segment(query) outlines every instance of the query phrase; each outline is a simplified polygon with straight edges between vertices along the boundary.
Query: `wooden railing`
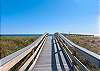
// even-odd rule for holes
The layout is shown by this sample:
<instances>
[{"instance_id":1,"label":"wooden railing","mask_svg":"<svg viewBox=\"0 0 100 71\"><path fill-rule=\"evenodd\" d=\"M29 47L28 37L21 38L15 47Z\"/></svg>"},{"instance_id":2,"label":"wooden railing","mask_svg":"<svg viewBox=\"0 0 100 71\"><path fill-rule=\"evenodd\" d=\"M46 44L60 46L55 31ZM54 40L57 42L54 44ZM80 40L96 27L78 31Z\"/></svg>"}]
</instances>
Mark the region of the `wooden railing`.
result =
<instances>
[{"instance_id":1,"label":"wooden railing","mask_svg":"<svg viewBox=\"0 0 100 71\"><path fill-rule=\"evenodd\" d=\"M67 44L67 46L74 50L75 52L80 54L83 58L89 62L97 68L100 68L100 55L97 54L86 49L75 44L61 34L60 33L56 33L57 36L63 40L63 42Z\"/></svg>"},{"instance_id":2,"label":"wooden railing","mask_svg":"<svg viewBox=\"0 0 100 71\"><path fill-rule=\"evenodd\" d=\"M12 54L5 57L0 60L0 71L11 71L9 70L14 71L30 71L34 68L34 64L35 65L38 58L44 46L46 41L47 41L48 35L48 33L46 33L40 37L30 45ZM89 71L89 69L77 58L75 54L78 53L88 61L92 63L91 64L95 65L95 67L100 68L100 55L94 53L90 51L75 44L69 40L61 34L60 33L56 33L55 36L55 41L57 45L57 47L60 47L66 55L69 62L71 68L70 69L77 71ZM72 49L73 51L74 49L75 53L73 53Z\"/></svg>"},{"instance_id":3,"label":"wooden railing","mask_svg":"<svg viewBox=\"0 0 100 71\"><path fill-rule=\"evenodd\" d=\"M40 54L43 47L48 37L48 35L46 32L44 35L40 37L34 42L30 45L12 54L7 56L0 60L0 71L4 71L13 70L11 69L15 70L16 69L16 65L19 66L17 70L18 71L18 70L21 71L25 71L26 69L30 71L31 69L32 68L33 68L35 63L36 63L38 56L39 58L39 54ZM15 69L14 67L15 65ZM21 63L23 64L20 64Z\"/></svg>"},{"instance_id":4,"label":"wooden railing","mask_svg":"<svg viewBox=\"0 0 100 71\"><path fill-rule=\"evenodd\" d=\"M89 71L89 70L86 66L81 63L77 57L75 57L68 47L67 47L65 43L63 43L63 40L57 36L56 35L56 40L59 44L59 45L62 49L62 51L66 54L68 62L70 63L71 69L75 70L76 71Z\"/></svg>"}]
</instances>

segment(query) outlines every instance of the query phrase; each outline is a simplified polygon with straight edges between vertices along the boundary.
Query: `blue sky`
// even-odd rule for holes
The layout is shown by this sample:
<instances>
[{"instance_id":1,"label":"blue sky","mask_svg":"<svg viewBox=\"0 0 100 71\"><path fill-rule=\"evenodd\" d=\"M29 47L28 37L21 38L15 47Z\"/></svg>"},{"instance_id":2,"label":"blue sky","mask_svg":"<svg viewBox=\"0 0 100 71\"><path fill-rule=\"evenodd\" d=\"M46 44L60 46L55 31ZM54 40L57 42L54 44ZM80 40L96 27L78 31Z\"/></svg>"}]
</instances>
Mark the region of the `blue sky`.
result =
<instances>
[{"instance_id":1,"label":"blue sky","mask_svg":"<svg viewBox=\"0 0 100 71\"><path fill-rule=\"evenodd\" d=\"M94 34L98 34L99 32L99 23L98 19L99 13L99 0L1 0L1 33L6 34L15 34L34 33L42 33L46 32L53 33L58 32L67 33L71 32L72 33L81 33Z\"/></svg>"}]
</instances>

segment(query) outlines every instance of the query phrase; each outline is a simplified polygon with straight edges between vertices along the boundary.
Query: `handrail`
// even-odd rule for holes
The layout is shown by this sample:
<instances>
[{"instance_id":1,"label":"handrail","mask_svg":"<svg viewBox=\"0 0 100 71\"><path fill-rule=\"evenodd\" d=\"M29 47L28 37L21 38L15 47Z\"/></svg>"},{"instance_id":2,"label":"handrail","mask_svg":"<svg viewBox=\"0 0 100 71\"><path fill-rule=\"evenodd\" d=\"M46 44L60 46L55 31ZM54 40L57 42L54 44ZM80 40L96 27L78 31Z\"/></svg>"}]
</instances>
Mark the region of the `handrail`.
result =
<instances>
[{"instance_id":1,"label":"handrail","mask_svg":"<svg viewBox=\"0 0 100 71\"><path fill-rule=\"evenodd\" d=\"M28 70L28 71L32 71L32 70L34 67L38 59L43 48L45 44L42 44L42 45L39 51L38 52L38 53L34 61ZM45 39L45 41L46 41L46 40ZM45 43L45 42L44 41L44 43Z\"/></svg>"},{"instance_id":2,"label":"handrail","mask_svg":"<svg viewBox=\"0 0 100 71\"><path fill-rule=\"evenodd\" d=\"M0 60L0 70L3 71L8 71L10 69L17 63L22 59L35 48L38 47L39 43L41 43L41 41L46 40L43 38L46 38L48 34L46 33L40 37L30 45L16 52L5 57Z\"/></svg>"},{"instance_id":3,"label":"handrail","mask_svg":"<svg viewBox=\"0 0 100 71\"><path fill-rule=\"evenodd\" d=\"M89 71L87 67L82 64L74 55L73 57L73 54L68 48L66 45L64 45L67 50L67 51L69 55L73 61L74 62L79 66L82 71Z\"/></svg>"},{"instance_id":4,"label":"handrail","mask_svg":"<svg viewBox=\"0 0 100 71\"><path fill-rule=\"evenodd\" d=\"M32 60L33 60L36 55L39 51L39 50L43 44L44 44L46 40L42 41L41 43L33 54L25 63L19 70L20 71L24 71Z\"/></svg>"},{"instance_id":5,"label":"handrail","mask_svg":"<svg viewBox=\"0 0 100 71\"><path fill-rule=\"evenodd\" d=\"M87 67L82 64L73 54L70 50L65 44L66 43L61 42L61 39L61 38L56 37L60 45L63 45L61 47L67 55L68 56L68 60L72 65L74 67L71 67L75 69L74 70L78 71L77 66L76 68L76 63L78 67L79 65L80 70L85 71L89 71ZM60 40L58 40L59 38Z\"/></svg>"},{"instance_id":6,"label":"handrail","mask_svg":"<svg viewBox=\"0 0 100 71\"><path fill-rule=\"evenodd\" d=\"M56 33L62 40L70 46L70 47L75 48L74 50L80 53L85 59L89 61L94 65L96 66L94 67L100 68L100 55L97 54L84 48L77 45L72 42L68 39L63 36L62 34L58 33Z\"/></svg>"}]
</instances>

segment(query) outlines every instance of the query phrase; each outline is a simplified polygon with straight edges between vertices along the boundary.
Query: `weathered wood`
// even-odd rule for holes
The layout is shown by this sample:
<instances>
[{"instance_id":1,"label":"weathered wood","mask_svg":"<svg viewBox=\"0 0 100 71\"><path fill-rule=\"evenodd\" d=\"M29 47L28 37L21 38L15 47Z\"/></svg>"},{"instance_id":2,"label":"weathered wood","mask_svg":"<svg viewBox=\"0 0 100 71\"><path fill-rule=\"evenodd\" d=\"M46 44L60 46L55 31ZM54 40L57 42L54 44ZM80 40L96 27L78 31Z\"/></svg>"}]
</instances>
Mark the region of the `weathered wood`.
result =
<instances>
[{"instance_id":1,"label":"weathered wood","mask_svg":"<svg viewBox=\"0 0 100 71\"><path fill-rule=\"evenodd\" d=\"M59 41L56 39L55 39L57 43L56 44L57 49L59 57L61 57L61 61L59 58L60 65L62 65L62 69L62 70L66 70L69 71L70 69L66 61L62 52L61 47L59 44ZM61 63L62 61L62 64Z\"/></svg>"},{"instance_id":2,"label":"weathered wood","mask_svg":"<svg viewBox=\"0 0 100 71\"><path fill-rule=\"evenodd\" d=\"M69 50L71 49L68 49L68 48L64 43L64 46L66 49L64 49L67 53L71 61L70 60L71 63L74 62L77 64L82 71L89 71L87 67L82 64L74 55L73 57L73 53Z\"/></svg>"},{"instance_id":3,"label":"weathered wood","mask_svg":"<svg viewBox=\"0 0 100 71\"><path fill-rule=\"evenodd\" d=\"M7 71L11 68L23 58L29 53L33 50L32 49L36 47L44 38L47 34L46 32L45 34L38 39L30 45L12 54L0 60L0 70L3 71Z\"/></svg>"},{"instance_id":4,"label":"weathered wood","mask_svg":"<svg viewBox=\"0 0 100 71\"><path fill-rule=\"evenodd\" d=\"M77 45L72 42L68 39L64 37L64 36L59 33L57 33L57 37L58 36L69 46L73 48L71 49L73 49L77 52L81 54L85 59L89 61L94 65L96 66L94 67L100 68L100 55L97 54L84 48Z\"/></svg>"},{"instance_id":5,"label":"weathered wood","mask_svg":"<svg viewBox=\"0 0 100 71\"><path fill-rule=\"evenodd\" d=\"M76 69L75 65L76 63L77 65L80 69L80 70L85 71L89 71L87 67L82 64L73 54L70 50L67 46L65 46L67 45L59 40L63 40L61 38L57 37L56 37L58 41L59 44L63 44L62 47L66 54L67 54L69 62L73 65L74 69ZM75 64L74 64L74 63L75 63Z\"/></svg>"},{"instance_id":6,"label":"weathered wood","mask_svg":"<svg viewBox=\"0 0 100 71\"><path fill-rule=\"evenodd\" d=\"M37 56L32 64L28 70L29 71L34 71L31 69L33 69L39 57L42 50L44 46L44 43L40 49L40 51L39 51Z\"/></svg>"},{"instance_id":7,"label":"weathered wood","mask_svg":"<svg viewBox=\"0 0 100 71\"><path fill-rule=\"evenodd\" d=\"M41 70L39 71L43 70L44 71L45 68L47 71L49 71L51 64L51 60L50 62L51 58L51 49L50 51L51 47L50 43L51 44L50 42L50 38L48 38L47 41L43 47L41 54L37 57L35 61L31 66L28 71L37 71Z\"/></svg>"},{"instance_id":8,"label":"weathered wood","mask_svg":"<svg viewBox=\"0 0 100 71\"><path fill-rule=\"evenodd\" d=\"M100 59L96 56L94 56L95 54L93 56L89 53L91 53L91 51L89 51L80 47L73 43L69 40L64 37L63 35L59 34L59 33L52 38L49 38L47 33L46 33L30 45L10 55L0 60L1 64L0 62L0 71L7 71L11 69L15 64L19 64L17 63L21 60L27 55L32 52L32 56L30 56L28 60L23 64L19 70L20 71L25 71L27 69L29 71L50 71L54 69L60 71L66 71L66 70L68 71L74 69L71 67L74 67L75 71L78 71L78 69L76 65L77 64L82 71L90 71L87 69L88 68L84 66L73 54L67 46L67 45L73 48L77 51L84 55L84 56L88 56L93 58L96 60L92 62L96 62L97 59ZM66 61L66 60L70 62L68 64ZM67 56L67 60L65 57ZM35 50L34 51L34 52L31 51ZM74 61L75 63L75 64L73 63ZM53 38L53 42L52 40ZM51 49L52 48L54 49ZM66 56L65 55L66 53ZM53 64L54 63L56 64ZM55 69L56 68L58 69Z\"/></svg>"},{"instance_id":9,"label":"weathered wood","mask_svg":"<svg viewBox=\"0 0 100 71\"><path fill-rule=\"evenodd\" d=\"M34 58L38 52L42 45L43 44L44 44L46 40L42 41L41 43L33 54L25 63L19 70L20 71L24 71L29 64Z\"/></svg>"}]
</instances>

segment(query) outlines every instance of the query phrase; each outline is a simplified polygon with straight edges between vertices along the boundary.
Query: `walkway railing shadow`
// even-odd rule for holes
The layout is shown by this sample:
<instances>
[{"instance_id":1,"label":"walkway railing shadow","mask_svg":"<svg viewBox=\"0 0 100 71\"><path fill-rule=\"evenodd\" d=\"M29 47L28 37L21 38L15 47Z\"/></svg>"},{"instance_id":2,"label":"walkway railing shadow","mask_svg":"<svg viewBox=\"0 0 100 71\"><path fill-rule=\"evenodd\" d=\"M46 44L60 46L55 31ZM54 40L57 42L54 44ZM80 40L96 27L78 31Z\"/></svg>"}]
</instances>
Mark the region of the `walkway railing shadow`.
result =
<instances>
[{"instance_id":1,"label":"walkway railing shadow","mask_svg":"<svg viewBox=\"0 0 100 71\"><path fill-rule=\"evenodd\" d=\"M55 39L53 35L51 43L52 42L52 54L51 55L52 58L51 58L51 68L52 68L52 71L58 71L58 69L57 69L57 63L56 62L57 62L56 55L58 55L58 60L59 60L59 63L62 71L67 71L64 66L64 64L63 64L63 60L62 60L60 52L62 52L63 56L64 56L67 65L68 65L70 71L74 71L68 60L67 55L64 52L62 48L60 49L59 49L57 44L59 42L55 41ZM54 45L56 45L55 47ZM55 49L57 49L57 51ZM55 41L55 42L54 41Z\"/></svg>"},{"instance_id":2,"label":"walkway railing shadow","mask_svg":"<svg viewBox=\"0 0 100 71\"><path fill-rule=\"evenodd\" d=\"M51 54L52 52L51 57L51 65L52 71L57 71L57 67L56 62L55 53L54 42L53 43L54 37L52 37L52 42L51 40L52 46Z\"/></svg>"}]
</instances>

